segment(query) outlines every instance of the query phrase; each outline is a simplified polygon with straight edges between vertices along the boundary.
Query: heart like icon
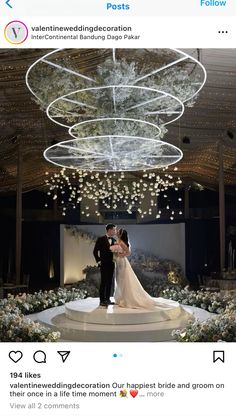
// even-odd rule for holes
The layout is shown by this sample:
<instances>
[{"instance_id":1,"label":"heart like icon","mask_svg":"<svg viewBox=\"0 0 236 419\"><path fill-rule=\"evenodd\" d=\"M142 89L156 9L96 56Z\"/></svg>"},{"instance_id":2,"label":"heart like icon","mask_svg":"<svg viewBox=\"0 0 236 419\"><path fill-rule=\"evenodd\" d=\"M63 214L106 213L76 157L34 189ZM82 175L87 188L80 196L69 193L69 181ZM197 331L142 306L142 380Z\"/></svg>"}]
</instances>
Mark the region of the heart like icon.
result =
<instances>
[{"instance_id":1,"label":"heart like icon","mask_svg":"<svg viewBox=\"0 0 236 419\"><path fill-rule=\"evenodd\" d=\"M130 389L130 394L134 399L138 394L138 390L134 389L133 389L131 391Z\"/></svg>"},{"instance_id":2,"label":"heart like icon","mask_svg":"<svg viewBox=\"0 0 236 419\"><path fill-rule=\"evenodd\" d=\"M24 354L20 351L13 351L9 352L9 357L12 361L16 363L18 362L22 359L23 355Z\"/></svg>"}]
</instances>

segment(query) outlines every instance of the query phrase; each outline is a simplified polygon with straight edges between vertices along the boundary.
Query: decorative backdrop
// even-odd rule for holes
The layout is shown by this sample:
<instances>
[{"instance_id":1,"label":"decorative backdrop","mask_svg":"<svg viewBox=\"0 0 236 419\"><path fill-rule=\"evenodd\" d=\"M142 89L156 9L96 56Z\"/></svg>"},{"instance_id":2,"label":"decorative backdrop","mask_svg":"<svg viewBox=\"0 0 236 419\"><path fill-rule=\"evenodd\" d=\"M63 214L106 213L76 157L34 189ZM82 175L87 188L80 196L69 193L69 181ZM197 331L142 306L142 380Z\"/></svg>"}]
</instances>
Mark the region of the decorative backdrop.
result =
<instances>
[{"instance_id":1,"label":"decorative backdrop","mask_svg":"<svg viewBox=\"0 0 236 419\"><path fill-rule=\"evenodd\" d=\"M141 273L145 271L151 280L155 276L166 277L170 273L169 280L175 281L176 274L184 277L185 265L185 226L182 222L178 224L152 225L132 226L121 226L128 229L132 251L132 255L130 259L131 264L137 268ZM105 234L103 225L91 225L69 226L61 225L61 285L75 283L86 277L83 271L87 266L95 266L96 264L93 255L93 248L97 237Z\"/></svg>"}]
</instances>

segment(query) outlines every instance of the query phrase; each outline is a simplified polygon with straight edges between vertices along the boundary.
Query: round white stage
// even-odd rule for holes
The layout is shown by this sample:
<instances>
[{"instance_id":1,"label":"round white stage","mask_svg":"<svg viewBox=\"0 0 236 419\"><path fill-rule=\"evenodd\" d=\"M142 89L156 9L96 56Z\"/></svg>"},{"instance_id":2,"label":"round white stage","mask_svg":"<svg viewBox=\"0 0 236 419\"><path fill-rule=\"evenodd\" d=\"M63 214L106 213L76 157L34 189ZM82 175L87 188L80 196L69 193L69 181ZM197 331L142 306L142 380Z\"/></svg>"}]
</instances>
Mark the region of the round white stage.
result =
<instances>
[{"instance_id":1,"label":"round white stage","mask_svg":"<svg viewBox=\"0 0 236 419\"><path fill-rule=\"evenodd\" d=\"M195 307L183 306L177 302L160 298L155 299L159 306L154 310L121 308L115 305L111 305L107 307L99 307L99 298L86 298L88 299L74 301L58 307L49 309L29 317L54 330L61 331L61 341L84 342L94 341L99 342L119 341L128 342L157 342L174 341L171 334L174 329L180 329L185 327L189 320L197 319L203 321L214 316L214 315L204 310Z\"/></svg>"},{"instance_id":2,"label":"round white stage","mask_svg":"<svg viewBox=\"0 0 236 419\"><path fill-rule=\"evenodd\" d=\"M157 305L154 310L138 308L140 309L123 308L116 305L110 305L106 308L100 307L98 298L86 298L88 299L74 301L66 304L65 307L65 313L66 317L72 320L93 324L128 325L146 324L172 320L177 318L184 314L184 311L178 302L173 301L160 298L155 298Z\"/></svg>"}]
</instances>

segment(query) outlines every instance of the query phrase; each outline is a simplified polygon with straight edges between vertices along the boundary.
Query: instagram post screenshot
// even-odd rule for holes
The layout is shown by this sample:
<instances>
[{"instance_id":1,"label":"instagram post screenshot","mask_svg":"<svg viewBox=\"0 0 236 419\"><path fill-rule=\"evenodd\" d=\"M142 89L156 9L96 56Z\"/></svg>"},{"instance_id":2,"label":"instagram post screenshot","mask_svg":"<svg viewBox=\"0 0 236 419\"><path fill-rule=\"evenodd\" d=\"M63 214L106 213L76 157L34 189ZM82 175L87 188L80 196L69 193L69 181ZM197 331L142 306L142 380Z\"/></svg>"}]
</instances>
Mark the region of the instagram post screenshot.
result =
<instances>
[{"instance_id":1,"label":"instagram post screenshot","mask_svg":"<svg viewBox=\"0 0 236 419\"><path fill-rule=\"evenodd\" d=\"M0 4L0 369L1 418L6 419L48 418L115 419L149 418L170 419L234 419L236 412L234 401L236 364L236 81L236 2L232 0L132 0L126 2L94 0L40 0L2 0Z\"/></svg>"}]
</instances>

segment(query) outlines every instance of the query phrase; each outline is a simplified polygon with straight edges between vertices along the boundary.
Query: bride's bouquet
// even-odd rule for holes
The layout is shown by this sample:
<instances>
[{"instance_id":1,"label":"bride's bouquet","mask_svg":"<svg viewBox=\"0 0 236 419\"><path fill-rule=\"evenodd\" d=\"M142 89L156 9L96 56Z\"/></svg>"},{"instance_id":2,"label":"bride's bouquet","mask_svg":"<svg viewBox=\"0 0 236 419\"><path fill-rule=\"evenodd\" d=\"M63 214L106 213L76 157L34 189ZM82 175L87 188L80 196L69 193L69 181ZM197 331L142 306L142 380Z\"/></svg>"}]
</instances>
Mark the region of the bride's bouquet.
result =
<instances>
[{"instance_id":1,"label":"bride's bouquet","mask_svg":"<svg viewBox=\"0 0 236 419\"><path fill-rule=\"evenodd\" d=\"M116 262L116 261L119 256L119 255L123 253L123 249L122 248L119 244L115 244L110 246L110 250L113 254L113 261Z\"/></svg>"}]
</instances>

